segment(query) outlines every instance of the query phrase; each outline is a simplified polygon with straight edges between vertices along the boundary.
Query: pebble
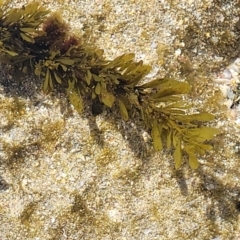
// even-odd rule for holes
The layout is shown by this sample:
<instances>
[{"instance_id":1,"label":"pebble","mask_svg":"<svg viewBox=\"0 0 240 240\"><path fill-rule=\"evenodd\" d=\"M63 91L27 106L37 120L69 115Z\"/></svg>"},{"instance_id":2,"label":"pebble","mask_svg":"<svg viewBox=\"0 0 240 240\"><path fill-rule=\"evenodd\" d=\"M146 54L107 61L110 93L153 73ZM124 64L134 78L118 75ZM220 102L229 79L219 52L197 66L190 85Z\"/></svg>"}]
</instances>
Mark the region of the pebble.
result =
<instances>
[{"instance_id":1,"label":"pebble","mask_svg":"<svg viewBox=\"0 0 240 240\"><path fill-rule=\"evenodd\" d=\"M213 81L217 83L225 99L225 104L230 110L230 114L228 114L228 115L230 119L235 121L235 123L239 125L240 121L240 105L237 100L240 96L240 92L236 89L238 89L240 85L240 58L237 58L235 61L228 66L221 72L214 77Z\"/></svg>"},{"instance_id":2,"label":"pebble","mask_svg":"<svg viewBox=\"0 0 240 240\"><path fill-rule=\"evenodd\" d=\"M181 49L177 49L175 52L175 57L177 57L181 55Z\"/></svg>"},{"instance_id":3,"label":"pebble","mask_svg":"<svg viewBox=\"0 0 240 240\"><path fill-rule=\"evenodd\" d=\"M212 190L216 187L212 184L209 184L205 187L209 190Z\"/></svg>"}]
</instances>

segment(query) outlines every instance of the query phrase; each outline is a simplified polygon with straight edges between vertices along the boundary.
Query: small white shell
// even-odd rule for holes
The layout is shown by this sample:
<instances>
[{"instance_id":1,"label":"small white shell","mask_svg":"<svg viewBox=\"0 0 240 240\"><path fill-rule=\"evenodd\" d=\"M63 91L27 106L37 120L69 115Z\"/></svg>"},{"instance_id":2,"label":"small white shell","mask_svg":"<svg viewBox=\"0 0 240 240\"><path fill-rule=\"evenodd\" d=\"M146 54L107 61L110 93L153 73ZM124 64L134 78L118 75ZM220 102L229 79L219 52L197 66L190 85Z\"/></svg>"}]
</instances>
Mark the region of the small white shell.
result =
<instances>
[{"instance_id":1,"label":"small white shell","mask_svg":"<svg viewBox=\"0 0 240 240\"><path fill-rule=\"evenodd\" d=\"M232 77L235 77L239 75L239 73L240 72L236 71L237 70L233 68L229 68L230 74L231 72Z\"/></svg>"},{"instance_id":2,"label":"small white shell","mask_svg":"<svg viewBox=\"0 0 240 240\"><path fill-rule=\"evenodd\" d=\"M231 79L223 78L214 78L213 81L219 84L231 84Z\"/></svg>"},{"instance_id":3,"label":"small white shell","mask_svg":"<svg viewBox=\"0 0 240 240\"><path fill-rule=\"evenodd\" d=\"M223 84L229 84L231 83L232 75L232 71L231 73L230 69L225 69L223 72L218 75L219 76L213 79L216 83Z\"/></svg>"},{"instance_id":4,"label":"small white shell","mask_svg":"<svg viewBox=\"0 0 240 240\"><path fill-rule=\"evenodd\" d=\"M222 72L221 76L222 78L231 79L232 77L232 71L230 69L226 69Z\"/></svg>"}]
</instances>

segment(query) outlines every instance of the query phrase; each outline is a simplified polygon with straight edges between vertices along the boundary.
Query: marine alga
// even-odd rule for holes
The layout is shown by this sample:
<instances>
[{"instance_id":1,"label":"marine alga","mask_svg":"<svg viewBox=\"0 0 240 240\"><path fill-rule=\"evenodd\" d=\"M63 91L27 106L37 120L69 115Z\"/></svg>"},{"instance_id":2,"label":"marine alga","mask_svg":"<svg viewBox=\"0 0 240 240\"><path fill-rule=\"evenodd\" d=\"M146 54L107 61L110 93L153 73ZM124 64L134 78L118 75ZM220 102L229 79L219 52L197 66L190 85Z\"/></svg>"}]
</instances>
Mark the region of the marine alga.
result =
<instances>
[{"instance_id":1,"label":"marine alga","mask_svg":"<svg viewBox=\"0 0 240 240\"><path fill-rule=\"evenodd\" d=\"M196 169L199 165L197 157L212 149L211 145L205 142L212 139L219 131L214 128L203 126L202 123L213 120L214 116L208 113L186 114L192 106L183 100L182 95L191 92L191 86L185 82L180 82L173 79L163 78L156 79L144 84L141 83L144 77L151 71L151 66L145 65L143 61L135 62L133 53L127 53L112 60L104 59L102 50L83 42L80 36L72 35L67 25L58 13L51 13L37 2L33 2L18 8L10 8L11 1L0 2L0 46L1 62L13 65L15 69L24 73L33 73L43 80L42 88L46 94L60 87L64 89L71 103L80 114L84 109L84 102L85 98L91 98L93 113L100 114L103 106L110 108L117 107L122 118L126 121L138 112L152 136L154 149L159 152L165 147L174 149L175 168L181 167L183 152L189 156L189 164L192 169Z\"/></svg>"}]
</instances>

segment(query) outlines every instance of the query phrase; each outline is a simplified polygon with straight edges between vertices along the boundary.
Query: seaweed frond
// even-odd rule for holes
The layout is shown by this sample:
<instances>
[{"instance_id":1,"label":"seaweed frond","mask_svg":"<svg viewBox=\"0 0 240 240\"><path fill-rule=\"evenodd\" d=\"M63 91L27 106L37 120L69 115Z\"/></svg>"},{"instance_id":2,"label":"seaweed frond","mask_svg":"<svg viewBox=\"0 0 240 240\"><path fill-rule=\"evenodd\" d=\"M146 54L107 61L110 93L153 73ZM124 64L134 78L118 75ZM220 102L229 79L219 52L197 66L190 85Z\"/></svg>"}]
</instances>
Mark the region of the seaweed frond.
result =
<instances>
[{"instance_id":1,"label":"seaweed frond","mask_svg":"<svg viewBox=\"0 0 240 240\"><path fill-rule=\"evenodd\" d=\"M0 20L0 52L2 61L7 63L12 64L26 73L32 60L35 56L35 38L43 34L40 27L47 14L51 12L44 8L40 3L34 2L30 3L25 6L22 6L22 8L13 8L9 7L10 1L6 1L3 3L1 3Z\"/></svg>"},{"instance_id":2,"label":"seaweed frond","mask_svg":"<svg viewBox=\"0 0 240 240\"><path fill-rule=\"evenodd\" d=\"M159 152L165 147L174 149L175 168L179 168L182 163L182 155L184 151L189 156L189 164L192 169L196 169L199 165L197 157L212 149L212 145L205 143L214 137L219 131L214 128L203 126L202 123L213 120L214 116L208 113L187 114L191 106L183 101L182 95L191 92L191 86L187 83L165 78L153 80L145 84L141 84L142 79L150 72L151 67L143 64L143 61L135 62L133 53L124 54L112 60L108 60L103 57L103 50L94 47L82 42L80 38L69 33L69 27L57 13L46 16L51 12L35 1L20 8L9 9L8 1L0 5L0 53L2 62L13 65L23 72L34 72L38 77L43 79L43 91L47 94L59 86L65 89L71 103L80 114L84 109L84 98L92 98L94 115L100 113L103 106L110 108L117 107L122 117L126 122L136 112L138 112L152 136L154 149Z\"/></svg>"}]
</instances>

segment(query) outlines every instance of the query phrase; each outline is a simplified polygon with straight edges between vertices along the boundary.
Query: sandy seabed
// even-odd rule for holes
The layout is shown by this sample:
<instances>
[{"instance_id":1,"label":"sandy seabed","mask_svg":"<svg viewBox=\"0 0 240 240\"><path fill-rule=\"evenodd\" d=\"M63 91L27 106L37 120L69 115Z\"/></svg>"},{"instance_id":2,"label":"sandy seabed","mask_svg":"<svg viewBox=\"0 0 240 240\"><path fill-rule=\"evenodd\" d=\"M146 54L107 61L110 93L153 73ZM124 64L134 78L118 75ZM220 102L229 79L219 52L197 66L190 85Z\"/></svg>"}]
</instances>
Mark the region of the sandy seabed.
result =
<instances>
[{"instance_id":1,"label":"sandy seabed","mask_svg":"<svg viewBox=\"0 0 240 240\"><path fill-rule=\"evenodd\" d=\"M1 67L0 92L0 240L31 239L37 240L84 239L122 240L185 239L235 240L240 239L239 215L240 207L240 181L239 177L240 139L239 111L234 113L226 106L226 100L219 89L219 85L212 81L215 75L231 63L240 54L239 41L239 13L240 9L239 1L194 0L171 1L165 0L93 0L45 1L41 3L53 11L58 11L69 24L75 34L87 36L90 42L103 49L107 58L112 59L121 54L131 52L136 53L136 60L142 60L153 67L145 81L159 77L171 77L183 81L188 81L193 87L190 99L194 106L193 111L207 111L213 113L217 118L210 124L219 128L221 132L213 141L214 150L200 159L201 167L193 172L185 163L179 171L174 170L174 161L169 149L159 153L154 153L148 134L137 120L125 122L113 112L106 111L94 118L87 106L84 114L80 115L71 107L64 95L55 92L47 96L42 94L39 82L28 76L19 80L18 76L11 75L9 69ZM13 6L21 7L25 1L13 1Z\"/></svg>"}]
</instances>

